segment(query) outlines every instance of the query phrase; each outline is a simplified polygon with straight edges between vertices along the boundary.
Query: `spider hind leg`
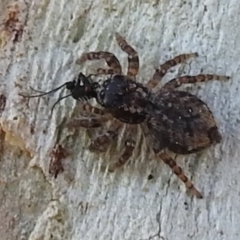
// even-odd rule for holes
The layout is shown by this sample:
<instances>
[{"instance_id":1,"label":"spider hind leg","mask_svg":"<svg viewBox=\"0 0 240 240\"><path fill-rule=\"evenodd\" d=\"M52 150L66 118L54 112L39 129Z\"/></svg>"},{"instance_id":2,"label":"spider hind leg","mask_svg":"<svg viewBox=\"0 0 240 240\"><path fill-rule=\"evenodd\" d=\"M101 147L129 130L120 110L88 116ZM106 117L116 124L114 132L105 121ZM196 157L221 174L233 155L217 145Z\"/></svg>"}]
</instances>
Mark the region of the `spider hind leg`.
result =
<instances>
[{"instance_id":1,"label":"spider hind leg","mask_svg":"<svg viewBox=\"0 0 240 240\"><path fill-rule=\"evenodd\" d=\"M190 190L190 192L198 198L203 198L203 197L199 190L197 190L193 184L187 177L182 170L182 168L178 166L174 160L164 152L165 153L156 153L159 158L171 168L174 174L183 181L185 185L188 190Z\"/></svg>"}]
</instances>

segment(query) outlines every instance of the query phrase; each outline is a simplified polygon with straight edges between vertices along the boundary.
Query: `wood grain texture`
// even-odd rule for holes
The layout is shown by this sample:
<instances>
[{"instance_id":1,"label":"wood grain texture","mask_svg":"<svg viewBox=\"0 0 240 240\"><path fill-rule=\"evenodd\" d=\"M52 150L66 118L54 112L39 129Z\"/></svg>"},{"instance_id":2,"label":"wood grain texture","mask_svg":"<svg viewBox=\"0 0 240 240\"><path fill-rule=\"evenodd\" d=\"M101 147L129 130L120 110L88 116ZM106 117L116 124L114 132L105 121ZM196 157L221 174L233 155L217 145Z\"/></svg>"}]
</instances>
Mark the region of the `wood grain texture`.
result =
<instances>
[{"instance_id":1,"label":"wood grain texture","mask_svg":"<svg viewBox=\"0 0 240 240\"><path fill-rule=\"evenodd\" d=\"M0 235L3 240L21 239L118 240L160 239L161 235L165 240L180 239L239 240L240 210L239 196L240 192L239 167L240 146L240 118L239 69L240 43L239 38L240 4L238 0L226 0L184 1L180 0L160 1L147 0L143 1L103 1L53 0L43 1L33 0L17 1L19 13L9 15L9 1L2 0L0 4L1 23L6 23L7 18L12 17L14 24L4 30L4 24L0 26L0 93L6 96L6 105L0 117L0 125L2 129L0 163ZM105 61L89 62L78 66L75 62L83 52L94 51L109 51L116 55L123 66L123 72L127 72L127 57L118 46L114 38L116 31L125 37L138 53L140 61L140 69L137 81L147 83L159 65L169 59L180 54L197 52L199 56L177 67L164 77L164 81L181 75L214 74L231 76L231 80L222 82L214 81L184 87L207 103L214 115L222 136L222 143L199 154L185 157L179 156L175 159L203 193L204 199L200 200L190 197L185 191L185 186L172 174L170 169L162 162L154 160L139 131L136 141L137 148L131 161L127 166L112 173L108 173L106 168L117 160L121 154L119 146L124 144L124 140L120 141L105 154L93 154L88 149L90 142L89 135L98 136L97 130L89 133L82 129L75 133L68 131L65 127L66 119L72 116L76 103L71 99L64 100L54 110L53 116L50 116L50 109L61 93L62 97L67 92L60 92L45 98L25 100L18 93L32 94L30 86L43 91L47 91L73 79L79 72L92 73L100 67L106 67ZM62 161L63 172L54 179L49 173L50 153L57 143L61 143L70 155Z\"/></svg>"}]
</instances>

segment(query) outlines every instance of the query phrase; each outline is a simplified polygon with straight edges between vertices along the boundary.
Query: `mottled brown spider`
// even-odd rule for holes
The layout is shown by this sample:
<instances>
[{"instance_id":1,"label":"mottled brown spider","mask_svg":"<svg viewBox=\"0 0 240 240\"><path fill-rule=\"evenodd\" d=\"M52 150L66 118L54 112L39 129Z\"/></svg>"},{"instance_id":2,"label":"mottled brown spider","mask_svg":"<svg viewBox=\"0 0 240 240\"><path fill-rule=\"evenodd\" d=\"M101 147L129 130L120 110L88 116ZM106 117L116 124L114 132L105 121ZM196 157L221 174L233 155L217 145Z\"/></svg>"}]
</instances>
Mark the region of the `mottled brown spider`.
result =
<instances>
[{"instance_id":1,"label":"mottled brown spider","mask_svg":"<svg viewBox=\"0 0 240 240\"><path fill-rule=\"evenodd\" d=\"M84 121L84 123L80 120L74 120L70 122L76 126L82 126L88 128L98 125L96 121L101 125L104 122L111 119L117 119L124 123L133 124L140 124L146 138L152 145L152 149L159 158L164 161L183 182L190 191L199 198L202 198L202 194L195 188L193 184L185 175L182 170L176 163L173 158L168 155L167 150L177 154L187 154L199 152L214 143L219 143L221 140L221 136L216 125L215 119L207 105L197 97L187 92L175 90L179 87L184 84L209 81L214 79L219 80L226 80L230 77L217 75L203 74L192 76L184 76L172 79L167 83L158 91L152 91L165 75L170 68L189 59L189 58L198 56L198 53L182 54L177 56L161 65L155 72L153 76L146 85L134 82L139 69L139 60L137 52L128 44L124 38L117 33L116 38L118 44L122 50L128 54L128 68L126 77L122 72L122 68L118 60L113 53L101 51L84 53L76 62L80 64L88 60L104 59L109 68L105 69L101 68L97 70L97 74L111 74L111 77L95 88L97 102L104 108L104 111L87 105L84 106L86 111L99 112L101 116L96 120L89 119ZM122 123L116 122L109 131L95 140L91 145L92 148L97 148L109 142L115 137ZM125 144L125 151L118 161L110 166L110 171L114 171L117 168L125 164L131 156L135 143L133 139L129 137Z\"/></svg>"},{"instance_id":2,"label":"mottled brown spider","mask_svg":"<svg viewBox=\"0 0 240 240\"><path fill-rule=\"evenodd\" d=\"M183 84L202 82L212 80L226 80L230 77L224 76L204 74L193 76L184 76L172 79L159 90L155 88L170 68L192 57L198 56L196 53L184 54L179 55L161 65L155 72L153 76L146 85L141 84L135 81L139 68L139 60L137 52L130 46L122 36L116 33L116 40L121 49L128 54L128 70L126 76L122 72L122 68L118 60L113 53L101 51L84 53L77 61L78 65L88 60L104 59L109 68L105 69L101 68L97 70L97 75L111 75L105 80L94 81L91 76L86 76L80 72L78 77L72 81L65 83L59 87L48 92L33 96L27 97L39 97L58 90L64 86L70 91L69 95L59 98L54 105L66 97L71 96L75 99L80 100L96 99L103 109L96 108L87 103L79 106L82 111L78 111L81 116L84 112L93 114L97 117L91 118L75 118L69 121L68 127L75 128L83 127L86 128L96 128L101 126L108 121L112 119L113 123L108 131L95 139L90 146L91 150L105 151L107 146L115 139L124 123L132 129L139 123L146 138L157 157L164 161L185 184L188 189L198 198L202 198L202 194L195 188L193 184L185 175L182 170L168 153L168 151L178 154L187 154L199 152L213 144L221 142L221 136L216 125L213 115L207 105L197 97L187 92L175 90ZM109 170L113 171L127 162L131 156L135 146L134 135L132 131L127 131L127 138L124 151L118 161L109 166Z\"/></svg>"}]
</instances>

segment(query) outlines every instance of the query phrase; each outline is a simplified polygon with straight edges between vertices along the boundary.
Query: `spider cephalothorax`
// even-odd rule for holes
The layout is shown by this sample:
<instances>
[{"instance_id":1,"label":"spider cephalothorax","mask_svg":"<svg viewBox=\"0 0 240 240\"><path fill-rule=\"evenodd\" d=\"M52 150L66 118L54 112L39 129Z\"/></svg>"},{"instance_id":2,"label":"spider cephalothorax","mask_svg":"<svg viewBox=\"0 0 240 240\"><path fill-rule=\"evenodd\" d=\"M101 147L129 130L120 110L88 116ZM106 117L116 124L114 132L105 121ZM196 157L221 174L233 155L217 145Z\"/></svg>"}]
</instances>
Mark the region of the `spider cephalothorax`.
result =
<instances>
[{"instance_id":1,"label":"spider cephalothorax","mask_svg":"<svg viewBox=\"0 0 240 240\"><path fill-rule=\"evenodd\" d=\"M97 95L96 99L98 103L114 116L114 117L123 122L131 124L138 124L144 121L146 115L145 111L149 102L149 93L148 89L141 84L134 81L127 76L119 75L113 75L102 83L103 84L99 85L96 91Z\"/></svg>"}]
</instances>

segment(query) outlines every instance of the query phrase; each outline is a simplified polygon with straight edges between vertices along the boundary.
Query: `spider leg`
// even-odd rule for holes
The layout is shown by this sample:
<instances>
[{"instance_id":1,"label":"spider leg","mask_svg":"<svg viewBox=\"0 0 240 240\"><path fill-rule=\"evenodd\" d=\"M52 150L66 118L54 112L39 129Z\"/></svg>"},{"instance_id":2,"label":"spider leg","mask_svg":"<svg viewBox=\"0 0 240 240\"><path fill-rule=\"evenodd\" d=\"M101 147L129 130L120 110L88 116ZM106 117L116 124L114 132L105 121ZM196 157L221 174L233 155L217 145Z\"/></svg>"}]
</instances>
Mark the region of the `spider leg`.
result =
<instances>
[{"instance_id":1,"label":"spider leg","mask_svg":"<svg viewBox=\"0 0 240 240\"><path fill-rule=\"evenodd\" d=\"M128 54L128 69L127 76L128 76L134 79L138 72L139 68L139 58L137 53L127 42L119 33L117 33L115 34L116 40L121 49Z\"/></svg>"},{"instance_id":2,"label":"spider leg","mask_svg":"<svg viewBox=\"0 0 240 240\"><path fill-rule=\"evenodd\" d=\"M116 133L117 135L117 130L116 132L114 131L108 130L108 131L99 136L91 142L90 147L89 145L89 150L95 152L106 152L108 147L111 143Z\"/></svg>"},{"instance_id":3,"label":"spider leg","mask_svg":"<svg viewBox=\"0 0 240 240\"><path fill-rule=\"evenodd\" d=\"M110 68L98 68L97 70L97 74L100 75L112 75L116 73L117 73L114 69Z\"/></svg>"},{"instance_id":4,"label":"spider leg","mask_svg":"<svg viewBox=\"0 0 240 240\"><path fill-rule=\"evenodd\" d=\"M172 59L167 61L161 65L160 66L160 67L156 69L154 74L152 78L149 81L146 86L151 89L157 86L158 84L165 75L169 69L183 62L192 57L196 57L199 55L196 53L191 53L189 54L182 54L177 56Z\"/></svg>"},{"instance_id":5,"label":"spider leg","mask_svg":"<svg viewBox=\"0 0 240 240\"><path fill-rule=\"evenodd\" d=\"M75 119L71 120L67 123L67 127L70 129L76 129L80 127L87 128L97 128L102 126L103 124L104 123L111 119L110 118L105 116L100 117L102 118L87 118Z\"/></svg>"},{"instance_id":6,"label":"spider leg","mask_svg":"<svg viewBox=\"0 0 240 240\"><path fill-rule=\"evenodd\" d=\"M119 130L122 125L122 123L118 121L114 121L109 130L96 138L97 139L93 140L89 147L89 150L96 152L104 152L106 151L108 147L118 134Z\"/></svg>"},{"instance_id":7,"label":"spider leg","mask_svg":"<svg viewBox=\"0 0 240 240\"><path fill-rule=\"evenodd\" d=\"M84 104L80 104L79 106L80 110L79 108L80 112L82 110L86 112L91 114L92 113L98 115L105 115L106 113L107 112L103 109L99 109L101 108L94 107L88 103L82 103Z\"/></svg>"},{"instance_id":8,"label":"spider leg","mask_svg":"<svg viewBox=\"0 0 240 240\"><path fill-rule=\"evenodd\" d=\"M121 167L127 163L129 159L132 155L133 151L135 147L135 141L131 140L133 139L130 139L130 138L125 141L125 146L124 151L120 157L117 162L114 163L109 166L109 172L114 172L117 168Z\"/></svg>"},{"instance_id":9,"label":"spider leg","mask_svg":"<svg viewBox=\"0 0 240 240\"><path fill-rule=\"evenodd\" d=\"M121 74L122 72L121 66L118 59L117 58L114 54L106 51L101 51L97 52L91 52L83 53L80 58L77 59L76 63L79 64L80 64L88 60L97 60L104 59L109 67L109 69L101 69L103 68L98 69L98 73L101 74L109 74L113 73L117 74Z\"/></svg>"},{"instance_id":10,"label":"spider leg","mask_svg":"<svg viewBox=\"0 0 240 240\"><path fill-rule=\"evenodd\" d=\"M158 157L166 163L172 170L175 175L182 180L187 188L188 189L190 190L192 194L196 196L198 198L203 198L202 194L196 189L191 181L187 178L183 172L181 167L179 167L173 159L164 152L162 153L156 153Z\"/></svg>"},{"instance_id":11,"label":"spider leg","mask_svg":"<svg viewBox=\"0 0 240 240\"><path fill-rule=\"evenodd\" d=\"M183 181L186 186L195 196L199 198L203 198L202 194L195 188L193 184L185 175L182 170L171 157L164 152L160 152L159 148L161 148L156 142L152 137L151 133L150 133L148 128L147 128L146 124L141 124L141 127L143 131L145 137L147 141L148 142L152 142L153 148L154 151L158 158L159 158L167 164L173 171L177 176L179 178Z\"/></svg>"},{"instance_id":12,"label":"spider leg","mask_svg":"<svg viewBox=\"0 0 240 240\"><path fill-rule=\"evenodd\" d=\"M164 85L162 89L165 89L170 90L179 87L184 84L195 83L208 81L216 79L217 80L227 80L230 78L227 76L214 75L206 74L199 74L201 75L191 76L188 75L176 78L173 79L168 82Z\"/></svg>"},{"instance_id":13,"label":"spider leg","mask_svg":"<svg viewBox=\"0 0 240 240\"><path fill-rule=\"evenodd\" d=\"M103 123L107 122L108 120L112 119L112 115L103 110L92 106L88 103L84 104L79 104L76 109L77 113L81 113L72 119L67 123L67 127L70 129L74 129L79 127L88 128L96 128L101 127ZM98 116L96 117L89 116L87 117L82 118L83 113L84 112L90 115L90 114L94 114Z\"/></svg>"}]
</instances>

